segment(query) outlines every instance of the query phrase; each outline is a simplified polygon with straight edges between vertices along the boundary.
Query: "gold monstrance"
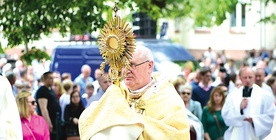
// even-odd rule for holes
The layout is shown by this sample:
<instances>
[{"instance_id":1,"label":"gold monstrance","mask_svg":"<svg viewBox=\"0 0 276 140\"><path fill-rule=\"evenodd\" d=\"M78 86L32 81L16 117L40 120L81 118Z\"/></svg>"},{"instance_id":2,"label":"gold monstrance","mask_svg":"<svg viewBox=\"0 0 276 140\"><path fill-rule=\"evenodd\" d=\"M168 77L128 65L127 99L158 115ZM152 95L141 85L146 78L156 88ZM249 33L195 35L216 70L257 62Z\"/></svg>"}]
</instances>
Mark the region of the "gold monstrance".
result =
<instances>
[{"instance_id":1,"label":"gold monstrance","mask_svg":"<svg viewBox=\"0 0 276 140\"><path fill-rule=\"evenodd\" d=\"M115 14L114 18L109 21L105 24L103 29L101 30L98 41L99 45L100 52L104 60L105 61L101 63L100 68L103 72L105 68L105 65L109 64L110 67L108 71L109 75L110 78L113 84L120 86L120 82L122 78L122 74L121 72L123 68L129 69L130 67L130 60L136 47L135 43L135 39L132 28L129 25L125 20L120 19L120 17L116 15L118 10L117 3L115 3L115 5L114 10Z\"/></svg>"}]
</instances>

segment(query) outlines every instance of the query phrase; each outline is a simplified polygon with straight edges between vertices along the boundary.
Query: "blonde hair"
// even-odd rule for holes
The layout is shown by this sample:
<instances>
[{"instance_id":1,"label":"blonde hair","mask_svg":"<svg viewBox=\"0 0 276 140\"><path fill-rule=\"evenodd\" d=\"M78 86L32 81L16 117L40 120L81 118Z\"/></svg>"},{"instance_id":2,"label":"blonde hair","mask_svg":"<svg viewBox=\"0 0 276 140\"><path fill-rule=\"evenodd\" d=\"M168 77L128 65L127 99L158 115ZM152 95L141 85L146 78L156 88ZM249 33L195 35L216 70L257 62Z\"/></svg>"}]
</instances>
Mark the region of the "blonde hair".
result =
<instances>
[{"instance_id":1,"label":"blonde hair","mask_svg":"<svg viewBox=\"0 0 276 140\"><path fill-rule=\"evenodd\" d=\"M16 96L16 100L20 116L26 118L27 118L32 114L29 114L28 101L28 99L27 98L32 95L31 93L24 91L21 92L17 94L19 95Z\"/></svg>"},{"instance_id":2,"label":"blonde hair","mask_svg":"<svg viewBox=\"0 0 276 140\"><path fill-rule=\"evenodd\" d=\"M185 85L186 83L185 79L184 78L184 77L177 76L179 77L176 78L172 81L171 82L179 94L179 88L181 85Z\"/></svg>"},{"instance_id":3,"label":"blonde hair","mask_svg":"<svg viewBox=\"0 0 276 140\"><path fill-rule=\"evenodd\" d=\"M72 90L73 84L73 82L71 80L67 79L62 82L63 88L66 92L67 93L71 88Z\"/></svg>"},{"instance_id":4,"label":"blonde hair","mask_svg":"<svg viewBox=\"0 0 276 140\"><path fill-rule=\"evenodd\" d=\"M61 95L66 92L63 86L59 80L55 79L54 81L54 85L55 83L58 87L59 89L58 92L60 92L55 94L60 94Z\"/></svg>"}]
</instances>

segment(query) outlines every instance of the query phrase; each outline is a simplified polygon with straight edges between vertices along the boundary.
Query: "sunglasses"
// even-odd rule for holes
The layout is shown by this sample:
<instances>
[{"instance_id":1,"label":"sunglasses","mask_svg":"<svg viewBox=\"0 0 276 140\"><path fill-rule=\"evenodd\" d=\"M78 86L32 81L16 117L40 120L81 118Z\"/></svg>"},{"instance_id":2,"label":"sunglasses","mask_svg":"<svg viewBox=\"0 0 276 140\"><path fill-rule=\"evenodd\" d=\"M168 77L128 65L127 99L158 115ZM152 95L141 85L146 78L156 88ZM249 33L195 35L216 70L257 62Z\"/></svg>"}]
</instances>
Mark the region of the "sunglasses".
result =
<instances>
[{"instance_id":1,"label":"sunglasses","mask_svg":"<svg viewBox=\"0 0 276 140\"><path fill-rule=\"evenodd\" d=\"M36 104L36 101L28 101L28 103L32 103L30 104L34 105Z\"/></svg>"},{"instance_id":2,"label":"sunglasses","mask_svg":"<svg viewBox=\"0 0 276 140\"><path fill-rule=\"evenodd\" d=\"M190 95L192 93L188 92L181 92L181 94L183 94L186 95L184 94Z\"/></svg>"}]
</instances>

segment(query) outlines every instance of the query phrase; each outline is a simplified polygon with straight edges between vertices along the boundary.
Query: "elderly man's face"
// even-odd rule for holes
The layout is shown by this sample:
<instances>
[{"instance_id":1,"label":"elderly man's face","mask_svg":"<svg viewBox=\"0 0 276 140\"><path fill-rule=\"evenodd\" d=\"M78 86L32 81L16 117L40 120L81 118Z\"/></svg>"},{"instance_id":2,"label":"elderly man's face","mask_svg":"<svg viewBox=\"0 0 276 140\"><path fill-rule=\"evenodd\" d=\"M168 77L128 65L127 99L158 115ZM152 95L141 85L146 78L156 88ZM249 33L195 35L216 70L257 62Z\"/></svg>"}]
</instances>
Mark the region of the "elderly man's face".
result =
<instances>
[{"instance_id":1,"label":"elderly man's face","mask_svg":"<svg viewBox=\"0 0 276 140\"><path fill-rule=\"evenodd\" d=\"M91 68L90 67L86 67L82 72L83 76L86 78L90 76L91 72Z\"/></svg>"},{"instance_id":2,"label":"elderly man's face","mask_svg":"<svg viewBox=\"0 0 276 140\"><path fill-rule=\"evenodd\" d=\"M255 74L255 83L260 86L261 86L264 81L265 75L266 74L262 71L256 71Z\"/></svg>"},{"instance_id":3,"label":"elderly man's face","mask_svg":"<svg viewBox=\"0 0 276 140\"><path fill-rule=\"evenodd\" d=\"M135 90L139 89L143 87L149 83L151 79L151 74L153 67L153 61L150 61L145 58L140 58L139 56L139 52L135 52L133 55L133 59L131 61L131 67L129 70L125 69L123 69L123 75L125 76L124 81L127 87L131 90Z\"/></svg>"}]
</instances>

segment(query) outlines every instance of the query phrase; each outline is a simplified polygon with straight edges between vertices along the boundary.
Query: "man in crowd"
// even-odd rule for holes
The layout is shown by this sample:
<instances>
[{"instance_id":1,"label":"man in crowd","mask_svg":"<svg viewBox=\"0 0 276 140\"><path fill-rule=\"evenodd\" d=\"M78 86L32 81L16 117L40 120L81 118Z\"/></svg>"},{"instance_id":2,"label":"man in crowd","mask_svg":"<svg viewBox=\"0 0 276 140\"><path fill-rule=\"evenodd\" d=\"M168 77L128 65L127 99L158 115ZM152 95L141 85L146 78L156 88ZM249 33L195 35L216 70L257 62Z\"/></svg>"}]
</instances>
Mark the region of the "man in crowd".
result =
<instances>
[{"instance_id":1,"label":"man in crowd","mask_svg":"<svg viewBox=\"0 0 276 140\"><path fill-rule=\"evenodd\" d=\"M87 102L86 108L90 105L92 101L91 102L94 92L94 85L92 83L88 83L86 86L86 88L85 92L86 90L85 94L83 94L82 98L85 98Z\"/></svg>"},{"instance_id":2,"label":"man in crowd","mask_svg":"<svg viewBox=\"0 0 276 140\"><path fill-rule=\"evenodd\" d=\"M218 76L215 80L211 85L215 87L220 86L218 85L223 85L227 87L228 87L229 83L229 80L227 78L227 72L225 68L224 67L220 67L219 70Z\"/></svg>"},{"instance_id":3,"label":"man in crowd","mask_svg":"<svg viewBox=\"0 0 276 140\"><path fill-rule=\"evenodd\" d=\"M241 69L241 70L239 75L243 85L244 86L236 90L235 90L227 96L226 101L222 109L222 116L227 126L229 126L228 130L225 132L224 137L225 140L235 140L240 139L245 140L258 139L262 139L269 133L272 126L274 113L275 111L274 100L269 93L258 86L254 82L255 78L254 71L249 67L245 67Z\"/></svg>"},{"instance_id":4,"label":"man in crowd","mask_svg":"<svg viewBox=\"0 0 276 140\"><path fill-rule=\"evenodd\" d=\"M116 85L111 85L106 92L98 102L93 102L81 115L79 122L80 135L81 139L118 139L123 140L136 139L140 140L159 139L189 139L189 125L184 104L172 84L157 75L152 75L153 67L154 66L153 57L151 52L147 47L138 46L136 49L130 62L131 64L130 69L123 69L124 81L120 87Z\"/></svg>"},{"instance_id":5,"label":"man in crowd","mask_svg":"<svg viewBox=\"0 0 276 140\"><path fill-rule=\"evenodd\" d=\"M95 80L90 76L91 74L91 67L88 65L86 64L82 66L81 69L81 74L77 77L75 78L74 83L77 83L80 87L80 95L82 96L85 92L85 90L87 83L91 83ZM85 107L86 105L87 104L85 99L83 98L82 97L82 101L84 105Z\"/></svg>"},{"instance_id":6,"label":"man in crowd","mask_svg":"<svg viewBox=\"0 0 276 140\"><path fill-rule=\"evenodd\" d=\"M97 91L100 85L99 86L98 78L102 75L102 71L100 69L96 69L94 73L95 81L93 82L94 90L94 95L98 94L97 93Z\"/></svg>"},{"instance_id":7,"label":"man in crowd","mask_svg":"<svg viewBox=\"0 0 276 140\"><path fill-rule=\"evenodd\" d=\"M192 99L201 103L201 107L203 108L207 103L210 97L211 92L214 87L210 85L211 77L211 70L207 68L202 68L199 73L200 73L201 77L201 80L199 84L193 87L192 94Z\"/></svg>"},{"instance_id":8,"label":"man in crowd","mask_svg":"<svg viewBox=\"0 0 276 140\"><path fill-rule=\"evenodd\" d=\"M54 85L54 80L53 73L51 72L45 72L42 76L42 81L44 84L44 85L40 87L37 91L36 95L36 99L38 107L38 111L37 113L42 116L46 121L48 125L50 130L50 134L51 140L53 140L58 139L56 135L60 136L59 127L59 125L58 125L61 113L61 109L59 105L59 100L58 100L56 95L52 89L53 83Z\"/></svg>"},{"instance_id":9,"label":"man in crowd","mask_svg":"<svg viewBox=\"0 0 276 140\"><path fill-rule=\"evenodd\" d=\"M264 82L265 76L265 70L261 68L259 68L255 70L255 84L256 84L262 88L263 89L267 91L273 95L273 92L270 86L269 86Z\"/></svg>"},{"instance_id":10,"label":"man in crowd","mask_svg":"<svg viewBox=\"0 0 276 140\"><path fill-rule=\"evenodd\" d=\"M92 103L90 102L97 101L103 96L103 95L107 89L111 84L111 81L109 80L108 73L104 73L102 76L98 77L98 80L97 78L99 85L99 86L97 90L96 91L96 95L93 95L91 98L91 100L90 98L88 103L87 101L87 106L85 107L87 107Z\"/></svg>"},{"instance_id":11,"label":"man in crowd","mask_svg":"<svg viewBox=\"0 0 276 140\"><path fill-rule=\"evenodd\" d=\"M14 96L16 96L18 91L18 90L15 85L16 80L16 76L13 72L13 71L10 70L6 72L5 75L11 85Z\"/></svg>"}]
</instances>

